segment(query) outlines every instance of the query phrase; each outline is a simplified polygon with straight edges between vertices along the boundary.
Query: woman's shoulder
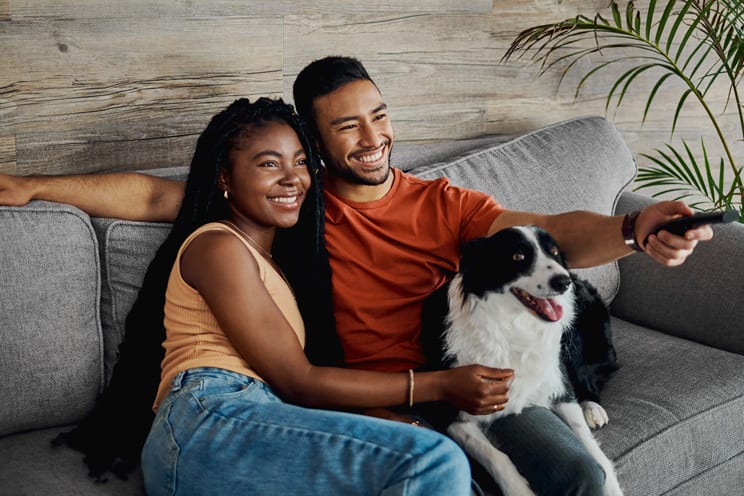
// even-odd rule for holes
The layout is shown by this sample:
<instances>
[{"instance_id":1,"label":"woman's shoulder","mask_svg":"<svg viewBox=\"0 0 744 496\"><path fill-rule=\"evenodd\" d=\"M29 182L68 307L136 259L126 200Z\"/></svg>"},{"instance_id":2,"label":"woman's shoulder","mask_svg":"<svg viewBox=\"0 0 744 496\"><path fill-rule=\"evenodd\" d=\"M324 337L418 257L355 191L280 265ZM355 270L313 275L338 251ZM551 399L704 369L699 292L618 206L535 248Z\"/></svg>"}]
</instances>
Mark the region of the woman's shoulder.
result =
<instances>
[{"instance_id":1,"label":"woman's shoulder","mask_svg":"<svg viewBox=\"0 0 744 496\"><path fill-rule=\"evenodd\" d=\"M260 277L260 269L255 255L250 249L246 250L245 245L237 234L225 224L219 223L212 223L203 226L196 230L186 241L182 247L179 255L181 272L185 280L190 284L195 281L197 274L204 273L234 273L236 267L242 267L240 269L254 271ZM251 259L254 263L245 263ZM247 273L241 272L242 277Z\"/></svg>"},{"instance_id":2,"label":"woman's shoulder","mask_svg":"<svg viewBox=\"0 0 744 496\"><path fill-rule=\"evenodd\" d=\"M221 247L228 249L232 247L240 247L245 245L239 233L227 223L217 222L211 222L200 227L193 232L184 242L182 246L182 252L199 248L218 249Z\"/></svg>"}]
</instances>

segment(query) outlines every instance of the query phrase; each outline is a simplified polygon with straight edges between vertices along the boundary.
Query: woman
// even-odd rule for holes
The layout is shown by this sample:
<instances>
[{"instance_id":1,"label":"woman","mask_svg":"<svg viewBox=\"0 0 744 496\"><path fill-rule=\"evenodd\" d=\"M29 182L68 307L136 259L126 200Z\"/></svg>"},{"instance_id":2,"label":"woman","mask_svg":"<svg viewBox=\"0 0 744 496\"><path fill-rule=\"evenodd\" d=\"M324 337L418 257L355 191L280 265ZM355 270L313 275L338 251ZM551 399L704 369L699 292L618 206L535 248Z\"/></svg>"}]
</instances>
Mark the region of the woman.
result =
<instances>
[{"instance_id":1,"label":"woman","mask_svg":"<svg viewBox=\"0 0 744 496\"><path fill-rule=\"evenodd\" d=\"M147 491L149 495L170 494L467 494L471 483L465 455L447 438L428 429L351 414L307 408L354 410L443 400L475 414L491 413L494 405L507 401L505 384L499 371L478 366L416 374L391 374L315 366L308 361L303 350L305 328L290 285L270 253L278 228L292 228L301 214L315 216L315 236L288 231L281 257L293 273L301 262L323 282L322 199L318 166L301 124L289 104L263 98L252 104L241 98L215 117L199 139L188 179L184 201L170 241L188 236L179 249L168 283L165 307L166 339L161 381L154 407L157 413L141 456ZM318 325L324 312L305 309L308 325ZM320 296L313 301L323 306L325 300ZM313 288L299 288L308 295Z\"/></svg>"}]
</instances>

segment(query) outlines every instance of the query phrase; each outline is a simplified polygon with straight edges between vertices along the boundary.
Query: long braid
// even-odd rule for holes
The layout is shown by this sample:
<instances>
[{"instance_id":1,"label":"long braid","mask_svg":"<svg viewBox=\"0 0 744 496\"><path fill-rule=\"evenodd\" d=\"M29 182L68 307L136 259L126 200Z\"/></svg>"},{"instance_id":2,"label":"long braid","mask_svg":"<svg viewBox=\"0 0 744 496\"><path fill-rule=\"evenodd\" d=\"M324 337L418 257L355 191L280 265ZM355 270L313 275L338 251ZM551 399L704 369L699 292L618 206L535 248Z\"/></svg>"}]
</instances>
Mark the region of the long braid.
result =
<instances>
[{"instance_id":1,"label":"long braid","mask_svg":"<svg viewBox=\"0 0 744 496\"><path fill-rule=\"evenodd\" d=\"M153 420L152 404L160 381L160 367L164 354L162 343L165 338L163 322L165 297L168 279L180 246L193 231L205 223L228 218L229 209L218 183L220 169L229 167L229 153L243 130L250 126L272 121L284 121L296 131L307 154L312 180L312 186L303 205L297 227L278 231L274 246L277 260L293 286L308 332L309 355L315 363L340 364L340 345L335 333L330 292L330 270L324 242L324 212L321 181L318 162L303 125L290 106L279 100L262 98L253 103L240 98L214 117L199 138L191 164L183 202L170 232L148 267L142 287L125 323L125 337L119 349L119 357L108 388L99 398L93 411L72 431L58 436L54 443L68 445L85 453L91 476L99 478L109 469L122 479L137 466L141 451Z\"/></svg>"}]
</instances>

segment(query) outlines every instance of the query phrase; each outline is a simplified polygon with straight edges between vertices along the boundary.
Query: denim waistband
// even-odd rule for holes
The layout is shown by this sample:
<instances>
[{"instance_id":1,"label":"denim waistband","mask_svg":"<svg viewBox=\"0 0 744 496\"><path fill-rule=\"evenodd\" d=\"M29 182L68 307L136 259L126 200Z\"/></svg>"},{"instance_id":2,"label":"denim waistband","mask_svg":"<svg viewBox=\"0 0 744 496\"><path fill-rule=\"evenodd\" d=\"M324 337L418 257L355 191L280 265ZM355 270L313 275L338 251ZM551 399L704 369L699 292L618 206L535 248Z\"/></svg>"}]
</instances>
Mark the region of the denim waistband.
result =
<instances>
[{"instance_id":1,"label":"denim waistband","mask_svg":"<svg viewBox=\"0 0 744 496\"><path fill-rule=\"evenodd\" d=\"M233 382L249 385L256 382L261 383L263 382L253 377L224 369L212 367L201 367L186 370L178 373L172 380L172 391L176 391L191 381L209 378L220 379L228 379Z\"/></svg>"}]
</instances>

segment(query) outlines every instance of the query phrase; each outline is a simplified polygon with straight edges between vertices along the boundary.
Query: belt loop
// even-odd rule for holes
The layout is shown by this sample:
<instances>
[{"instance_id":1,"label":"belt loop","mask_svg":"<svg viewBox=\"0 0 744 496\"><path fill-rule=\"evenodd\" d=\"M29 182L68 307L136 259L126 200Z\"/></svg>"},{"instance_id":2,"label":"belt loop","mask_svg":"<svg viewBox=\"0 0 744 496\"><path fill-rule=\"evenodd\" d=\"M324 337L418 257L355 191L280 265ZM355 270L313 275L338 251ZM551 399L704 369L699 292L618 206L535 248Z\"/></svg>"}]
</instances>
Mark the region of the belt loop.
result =
<instances>
[{"instance_id":1,"label":"belt loop","mask_svg":"<svg viewBox=\"0 0 744 496\"><path fill-rule=\"evenodd\" d=\"M172 381L171 391L178 391L183 385L183 380L187 371L181 371L176 374Z\"/></svg>"}]
</instances>

